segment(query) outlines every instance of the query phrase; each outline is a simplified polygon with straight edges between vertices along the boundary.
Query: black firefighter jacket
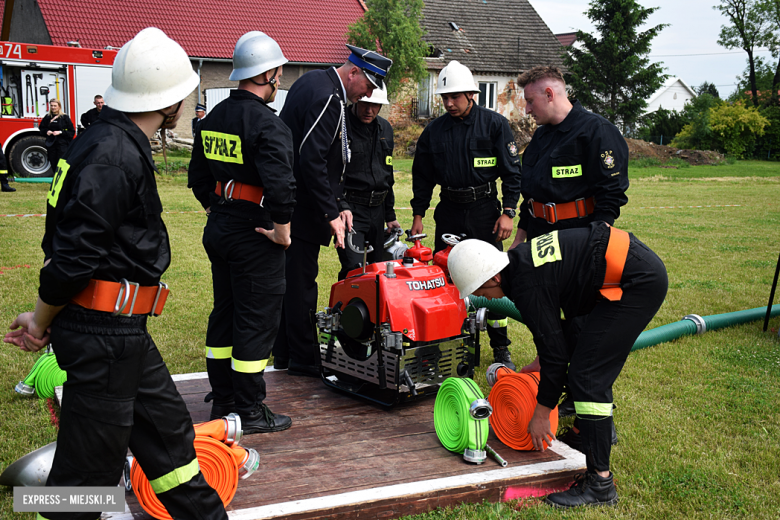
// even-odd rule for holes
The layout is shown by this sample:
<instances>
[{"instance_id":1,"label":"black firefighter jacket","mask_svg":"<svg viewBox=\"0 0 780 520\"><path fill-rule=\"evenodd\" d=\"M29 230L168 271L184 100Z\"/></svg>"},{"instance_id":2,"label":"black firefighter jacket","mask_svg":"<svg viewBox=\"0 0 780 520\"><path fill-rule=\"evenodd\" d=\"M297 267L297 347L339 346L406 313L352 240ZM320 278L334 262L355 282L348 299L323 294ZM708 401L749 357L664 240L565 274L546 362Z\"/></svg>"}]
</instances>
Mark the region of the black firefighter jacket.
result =
<instances>
[{"instance_id":1,"label":"black firefighter jacket","mask_svg":"<svg viewBox=\"0 0 780 520\"><path fill-rule=\"evenodd\" d=\"M62 159L67 163L57 169L47 199L46 229L42 245L45 257L51 261L40 271L39 297L49 305L63 305L86 287L92 278L117 282L123 278L147 286L156 285L170 263L170 249L167 231L161 217L162 209L154 175L155 171L149 139L125 114L106 106L94 124L95 130L85 133L69 147Z\"/></svg>"},{"instance_id":2,"label":"black firefighter jacket","mask_svg":"<svg viewBox=\"0 0 780 520\"><path fill-rule=\"evenodd\" d=\"M428 124L418 140L412 169L413 179L413 198L411 202L413 214L423 216L429 207L434 185L456 189L480 186L500 178L504 208L516 208L520 197L521 169L517 146L507 120L499 114L474 104L466 117L462 119L445 114Z\"/></svg>"},{"instance_id":3,"label":"black firefighter jacket","mask_svg":"<svg viewBox=\"0 0 780 520\"><path fill-rule=\"evenodd\" d=\"M292 141L289 129L257 95L245 90L232 90L229 97L218 104L201 123L193 144L193 151L188 173L188 186L204 208L210 207L212 212L225 212L235 217L262 223L266 227L273 223L286 224L290 222L296 203L296 189L292 171ZM220 181L224 186L231 180L264 188L262 206L249 201L239 200L228 201L215 195L216 182Z\"/></svg>"},{"instance_id":4,"label":"black firefighter jacket","mask_svg":"<svg viewBox=\"0 0 780 520\"><path fill-rule=\"evenodd\" d=\"M602 220L612 225L619 215L621 206L626 204L628 199L625 193L629 186L628 171L628 148L625 140L616 127L603 117L583 109L579 102L575 101L572 109L562 123L555 125L543 125L538 128L523 155L523 177L522 192L524 199L520 207L519 228L528 230L528 221L533 218L528 211L528 199L543 203L565 203L581 198L595 197L595 209L592 220ZM560 228L582 225L575 218L561 222Z\"/></svg>"},{"instance_id":5,"label":"black firefighter jacket","mask_svg":"<svg viewBox=\"0 0 780 520\"><path fill-rule=\"evenodd\" d=\"M335 69L310 71L300 77L290 89L280 116L292 132L294 155L294 173L297 186L297 207L292 220L292 236L308 242L328 245L331 238L329 222L339 217L342 194L342 180L346 166L342 157L342 119L345 113L343 89Z\"/></svg>"},{"instance_id":6,"label":"black firefighter jacket","mask_svg":"<svg viewBox=\"0 0 780 520\"><path fill-rule=\"evenodd\" d=\"M352 158L346 169L343 187L345 194L350 191L368 192L377 191L387 191L383 206L385 223L395 221L394 200L393 152L394 146L393 129L388 121L378 115L371 124L366 124L358 119L351 107L348 111L350 124L350 145L352 152ZM346 200L342 198L341 209L355 210Z\"/></svg>"}]
</instances>

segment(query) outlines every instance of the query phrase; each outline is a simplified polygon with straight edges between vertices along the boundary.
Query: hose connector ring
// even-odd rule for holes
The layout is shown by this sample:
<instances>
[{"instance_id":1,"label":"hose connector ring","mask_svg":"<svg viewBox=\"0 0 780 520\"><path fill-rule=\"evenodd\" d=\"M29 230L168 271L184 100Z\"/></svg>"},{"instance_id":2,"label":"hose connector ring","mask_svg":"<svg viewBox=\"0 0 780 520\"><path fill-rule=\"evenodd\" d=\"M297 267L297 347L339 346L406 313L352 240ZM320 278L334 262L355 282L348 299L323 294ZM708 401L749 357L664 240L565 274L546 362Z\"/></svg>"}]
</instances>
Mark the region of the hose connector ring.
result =
<instances>
[{"instance_id":1,"label":"hose connector ring","mask_svg":"<svg viewBox=\"0 0 780 520\"><path fill-rule=\"evenodd\" d=\"M683 317L683 320L689 320L694 322L696 326L697 330L697 334L700 335L707 331L706 323L704 319L700 315L694 314L690 314Z\"/></svg>"},{"instance_id":2,"label":"hose connector ring","mask_svg":"<svg viewBox=\"0 0 780 520\"><path fill-rule=\"evenodd\" d=\"M477 399L472 402L469 409L469 413L473 419L478 420L488 419L493 411L492 406L487 399Z\"/></svg>"},{"instance_id":3,"label":"hose connector ring","mask_svg":"<svg viewBox=\"0 0 780 520\"><path fill-rule=\"evenodd\" d=\"M473 450L468 448L464 450L463 459L470 463L483 464L487 457L486 451L482 450Z\"/></svg>"},{"instance_id":4,"label":"hose connector ring","mask_svg":"<svg viewBox=\"0 0 780 520\"><path fill-rule=\"evenodd\" d=\"M504 363L494 363L489 366L487 370L486 375L487 382L490 387L493 387L498 380L497 373L500 368L505 367Z\"/></svg>"},{"instance_id":5,"label":"hose connector ring","mask_svg":"<svg viewBox=\"0 0 780 520\"><path fill-rule=\"evenodd\" d=\"M238 445L242 438L243 434L241 420L239 415L235 413L231 413L223 418L226 423L226 437L225 444L228 446Z\"/></svg>"},{"instance_id":6,"label":"hose connector ring","mask_svg":"<svg viewBox=\"0 0 780 520\"><path fill-rule=\"evenodd\" d=\"M19 381L19 383L15 386L14 390L18 393L24 396L32 396L35 392L35 387L25 384L24 381Z\"/></svg>"}]
</instances>

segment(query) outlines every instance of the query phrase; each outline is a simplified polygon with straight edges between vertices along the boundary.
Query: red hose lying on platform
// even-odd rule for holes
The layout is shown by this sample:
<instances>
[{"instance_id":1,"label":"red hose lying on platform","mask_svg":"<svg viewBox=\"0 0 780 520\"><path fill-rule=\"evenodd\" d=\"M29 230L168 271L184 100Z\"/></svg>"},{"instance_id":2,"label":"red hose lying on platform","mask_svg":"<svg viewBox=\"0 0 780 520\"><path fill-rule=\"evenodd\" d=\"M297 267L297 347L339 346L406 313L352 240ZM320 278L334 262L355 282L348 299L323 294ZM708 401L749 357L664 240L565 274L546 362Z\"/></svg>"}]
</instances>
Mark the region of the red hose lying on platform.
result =
<instances>
[{"instance_id":1,"label":"red hose lying on platform","mask_svg":"<svg viewBox=\"0 0 780 520\"><path fill-rule=\"evenodd\" d=\"M533 443L527 429L537 403L536 399L539 382L539 373L518 373L502 365L492 365L488 370L488 383L493 385L487 399L493 408L493 412L489 419L490 424L499 440L508 446L516 450L533 450ZM556 407L550 414L550 426L552 432L556 432L558 425L558 412ZM547 442L544 443L545 448L549 447Z\"/></svg>"},{"instance_id":2,"label":"red hose lying on platform","mask_svg":"<svg viewBox=\"0 0 780 520\"><path fill-rule=\"evenodd\" d=\"M235 432L229 430L230 423L226 418L195 425L196 436L194 442L194 446L199 466L207 483L214 488L225 506L229 504L235 496L239 478L246 479L259 467L259 456L254 449L246 449L236 444L236 437L241 438L240 422L237 435L229 435ZM132 488L142 508L150 515L159 520L173 520L157 497L137 460L133 459L130 474ZM222 442L232 442L231 447Z\"/></svg>"}]
</instances>

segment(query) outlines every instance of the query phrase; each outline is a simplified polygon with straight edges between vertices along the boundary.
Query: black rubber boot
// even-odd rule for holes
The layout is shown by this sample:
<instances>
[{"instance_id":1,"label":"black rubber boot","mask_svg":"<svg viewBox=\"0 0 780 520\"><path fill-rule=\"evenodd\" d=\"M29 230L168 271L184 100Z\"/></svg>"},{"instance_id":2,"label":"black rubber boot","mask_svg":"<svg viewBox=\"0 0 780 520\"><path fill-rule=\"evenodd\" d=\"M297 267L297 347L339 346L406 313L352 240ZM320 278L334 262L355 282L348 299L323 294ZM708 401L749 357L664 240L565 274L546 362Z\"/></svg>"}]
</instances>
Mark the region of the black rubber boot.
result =
<instances>
[{"instance_id":1,"label":"black rubber boot","mask_svg":"<svg viewBox=\"0 0 780 520\"><path fill-rule=\"evenodd\" d=\"M511 355L507 347L496 347L493 348L494 356L494 362L498 363L502 363L508 368L514 371L516 368L515 364L511 361Z\"/></svg>"},{"instance_id":2,"label":"black rubber boot","mask_svg":"<svg viewBox=\"0 0 780 520\"><path fill-rule=\"evenodd\" d=\"M266 433L282 431L291 427L292 421L290 417L279 414L274 414L266 405L261 403L253 410L252 414L247 416L241 415L242 429L244 435L259 433Z\"/></svg>"},{"instance_id":3,"label":"black rubber boot","mask_svg":"<svg viewBox=\"0 0 780 520\"><path fill-rule=\"evenodd\" d=\"M10 186L9 183L8 178L8 174L0 174L0 181L1 191L4 192L14 192L17 190L16 189Z\"/></svg>"},{"instance_id":4,"label":"black rubber boot","mask_svg":"<svg viewBox=\"0 0 780 520\"><path fill-rule=\"evenodd\" d=\"M618 502L618 498L615 486L613 480L613 474L610 472L609 476L605 478L600 476L594 472L586 472L575 476L575 482L568 490L552 494L546 497L544 501L551 506L558 508L569 508L583 506L610 506L614 505Z\"/></svg>"}]
</instances>

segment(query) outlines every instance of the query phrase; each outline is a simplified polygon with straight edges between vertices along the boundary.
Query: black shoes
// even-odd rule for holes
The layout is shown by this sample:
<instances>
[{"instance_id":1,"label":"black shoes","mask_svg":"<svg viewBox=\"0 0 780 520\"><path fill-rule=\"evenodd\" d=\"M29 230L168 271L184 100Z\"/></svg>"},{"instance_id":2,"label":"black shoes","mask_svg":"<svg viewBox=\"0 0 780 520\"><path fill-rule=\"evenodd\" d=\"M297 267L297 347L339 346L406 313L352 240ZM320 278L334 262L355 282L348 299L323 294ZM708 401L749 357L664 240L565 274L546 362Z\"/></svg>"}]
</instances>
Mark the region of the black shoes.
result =
<instances>
[{"instance_id":1,"label":"black shoes","mask_svg":"<svg viewBox=\"0 0 780 520\"><path fill-rule=\"evenodd\" d=\"M609 476L605 478L600 476L594 472L586 472L575 476L575 482L568 490L548 495L544 501L551 506L558 508L569 508L583 506L610 506L614 505L619 501L613 479L613 474L610 472Z\"/></svg>"},{"instance_id":2,"label":"black shoes","mask_svg":"<svg viewBox=\"0 0 780 520\"><path fill-rule=\"evenodd\" d=\"M289 361L288 359L275 356L273 365L274 369L279 370L284 370L288 369Z\"/></svg>"},{"instance_id":3,"label":"black shoes","mask_svg":"<svg viewBox=\"0 0 780 520\"><path fill-rule=\"evenodd\" d=\"M250 415L246 416L240 415L244 435L259 433L268 433L282 431L291 427L292 421L290 417L279 414L275 414L264 404L260 404Z\"/></svg>"},{"instance_id":4,"label":"black shoes","mask_svg":"<svg viewBox=\"0 0 780 520\"><path fill-rule=\"evenodd\" d=\"M504 364L508 368L514 371L516 367L511 359L511 355L507 347L497 347L493 348L494 356L494 362Z\"/></svg>"},{"instance_id":5,"label":"black shoes","mask_svg":"<svg viewBox=\"0 0 780 520\"><path fill-rule=\"evenodd\" d=\"M287 368L288 375L295 376L303 376L319 378L320 376L320 365L304 365L293 361L289 361Z\"/></svg>"},{"instance_id":6,"label":"black shoes","mask_svg":"<svg viewBox=\"0 0 780 520\"><path fill-rule=\"evenodd\" d=\"M210 415L210 420L216 420L225 417L231 413L235 413L235 406L233 402L229 404L222 405L216 404L212 404L212 407Z\"/></svg>"},{"instance_id":7,"label":"black shoes","mask_svg":"<svg viewBox=\"0 0 780 520\"><path fill-rule=\"evenodd\" d=\"M16 189L12 187L7 183L2 183L1 186L1 191L4 192L14 192L17 190Z\"/></svg>"}]
</instances>

